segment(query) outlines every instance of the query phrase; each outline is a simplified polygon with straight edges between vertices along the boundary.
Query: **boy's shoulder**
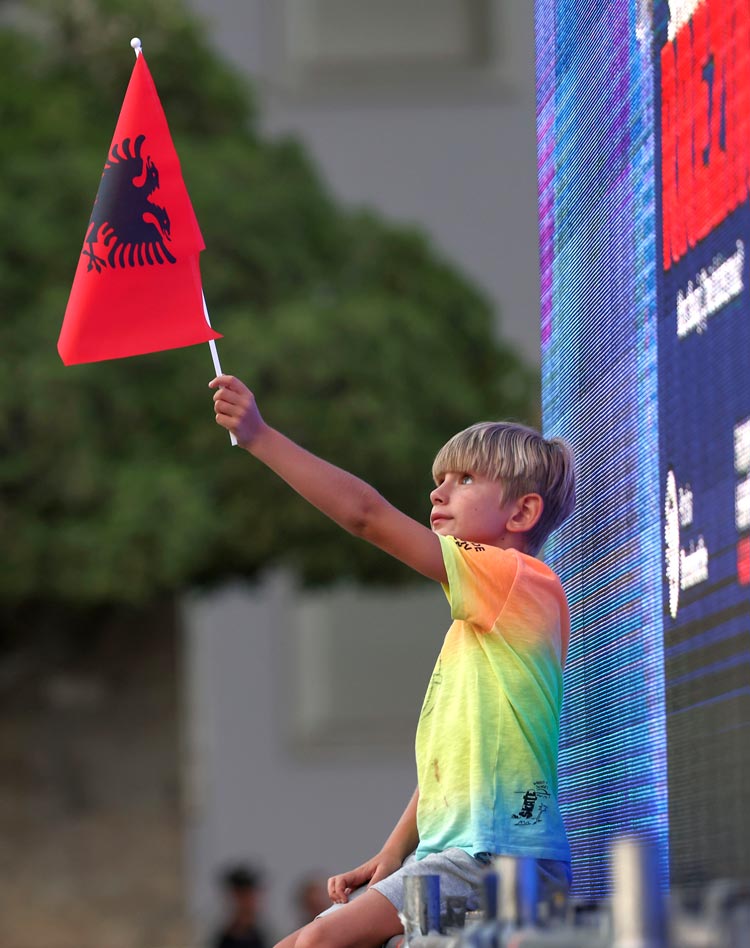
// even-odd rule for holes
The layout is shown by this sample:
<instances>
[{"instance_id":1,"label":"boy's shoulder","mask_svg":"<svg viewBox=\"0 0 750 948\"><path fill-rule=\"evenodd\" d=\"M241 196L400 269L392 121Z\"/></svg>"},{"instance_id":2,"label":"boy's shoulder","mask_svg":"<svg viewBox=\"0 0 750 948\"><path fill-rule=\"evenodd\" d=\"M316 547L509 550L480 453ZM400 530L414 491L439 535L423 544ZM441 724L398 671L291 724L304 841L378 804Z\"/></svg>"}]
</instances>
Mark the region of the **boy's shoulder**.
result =
<instances>
[{"instance_id":1,"label":"boy's shoulder","mask_svg":"<svg viewBox=\"0 0 750 948\"><path fill-rule=\"evenodd\" d=\"M535 556L516 551L512 551L517 558L519 564L518 575L519 579L525 580L529 586L536 587L543 586L550 590L554 589L563 594L562 583L559 576L555 570L542 560ZM523 581L520 586L523 587Z\"/></svg>"},{"instance_id":2,"label":"boy's shoulder","mask_svg":"<svg viewBox=\"0 0 750 948\"><path fill-rule=\"evenodd\" d=\"M456 538L451 538L459 549L471 556L485 554L492 561L497 573L512 574L512 588L514 592L522 595L527 591L541 586L563 593L561 580L553 568L536 556L511 548L505 548L463 540Z\"/></svg>"},{"instance_id":3,"label":"boy's shoulder","mask_svg":"<svg viewBox=\"0 0 750 948\"><path fill-rule=\"evenodd\" d=\"M538 557L518 550L514 548L505 548L486 543L481 543L452 536L440 537L449 545L471 554L479 554L488 553L490 558L505 562L534 575L545 577L559 581L557 574L551 567Z\"/></svg>"}]
</instances>

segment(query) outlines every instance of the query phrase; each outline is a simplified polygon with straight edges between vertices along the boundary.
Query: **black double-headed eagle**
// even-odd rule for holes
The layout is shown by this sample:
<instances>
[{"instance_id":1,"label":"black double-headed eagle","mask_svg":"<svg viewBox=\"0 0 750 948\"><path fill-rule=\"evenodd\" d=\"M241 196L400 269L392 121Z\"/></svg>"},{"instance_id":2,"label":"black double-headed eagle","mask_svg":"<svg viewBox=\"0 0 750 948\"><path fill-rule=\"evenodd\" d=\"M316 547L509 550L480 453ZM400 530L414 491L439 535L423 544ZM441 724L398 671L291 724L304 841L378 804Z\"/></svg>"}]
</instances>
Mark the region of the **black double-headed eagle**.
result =
<instances>
[{"instance_id":1,"label":"black double-headed eagle","mask_svg":"<svg viewBox=\"0 0 750 948\"><path fill-rule=\"evenodd\" d=\"M159 188L159 171L150 156L141 157L146 135L138 135L132 145L130 137L113 145L105 166L89 224L82 253L89 258L88 272L95 268L98 273L108 266L112 268L150 265L177 262L165 244L170 240L170 218L165 208L153 202L150 196ZM99 256L94 249L97 244L101 244Z\"/></svg>"}]
</instances>

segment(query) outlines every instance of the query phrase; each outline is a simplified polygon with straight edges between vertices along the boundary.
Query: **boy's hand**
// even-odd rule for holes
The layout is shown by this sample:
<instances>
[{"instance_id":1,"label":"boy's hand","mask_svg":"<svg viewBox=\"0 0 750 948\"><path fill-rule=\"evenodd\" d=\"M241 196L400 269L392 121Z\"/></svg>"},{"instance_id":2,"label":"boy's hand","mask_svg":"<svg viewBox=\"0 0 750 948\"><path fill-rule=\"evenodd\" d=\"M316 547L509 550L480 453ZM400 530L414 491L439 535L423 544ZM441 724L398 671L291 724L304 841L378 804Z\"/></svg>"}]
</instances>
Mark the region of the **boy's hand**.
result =
<instances>
[{"instance_id":1,"label":"boy's hand","mask_svg":"<svg viewBox=\"0 0 750 948\"><path fill-rule=\"evenodd\" d=\"M399 869L402 863L401 859L384 851L378 854L357 868L349 872L331 877L328 881L328 893L333 903L347 903L351 893L362 886L368 884L368 887L386 877Z\"/></svg>"},{"instance_id":2,"label":"boy's hand","mask_svg":"<svg viewBox=\"0 0 750 948\"><path fill-rule=\"evenodd\" d=\"M238 444L247 449L265 426L256 404L254 395L239 379L228 375L221 375L209 382L209 387L216 390L213 397L217 423L235 435Z\"/></svg>"}]
</instances>

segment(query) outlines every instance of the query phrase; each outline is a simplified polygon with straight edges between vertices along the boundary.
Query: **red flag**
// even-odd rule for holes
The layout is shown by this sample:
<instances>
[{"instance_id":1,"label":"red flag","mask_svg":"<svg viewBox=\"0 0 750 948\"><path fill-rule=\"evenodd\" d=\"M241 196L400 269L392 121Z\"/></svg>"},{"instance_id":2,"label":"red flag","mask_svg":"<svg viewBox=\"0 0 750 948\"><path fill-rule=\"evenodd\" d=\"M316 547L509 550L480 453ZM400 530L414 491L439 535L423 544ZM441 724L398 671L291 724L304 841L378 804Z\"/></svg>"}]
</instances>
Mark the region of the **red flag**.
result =
<instances>
[{"instance_id":1,"label":"red flag","mask_svg":"<svg viewBox=\"0 0 750 948\"><path fill-rule=\"evenodd\" d=\"M58 342L58 350L65 365L124 357L206 342L221 336L209 327L204 311L198 255L205 245L183 180L179 162L159 98L142 52L137 58L121 110L84 241Z\"/></svg>"}]
</instances>

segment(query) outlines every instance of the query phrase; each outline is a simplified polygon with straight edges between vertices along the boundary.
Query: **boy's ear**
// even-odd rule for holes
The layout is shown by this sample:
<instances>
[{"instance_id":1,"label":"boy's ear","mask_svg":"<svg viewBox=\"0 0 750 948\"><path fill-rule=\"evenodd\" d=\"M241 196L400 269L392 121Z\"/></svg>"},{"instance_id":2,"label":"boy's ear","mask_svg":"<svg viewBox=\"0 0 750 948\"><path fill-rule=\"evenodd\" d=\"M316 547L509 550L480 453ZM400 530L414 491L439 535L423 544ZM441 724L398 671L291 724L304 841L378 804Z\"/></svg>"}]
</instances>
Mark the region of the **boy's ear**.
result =
<instances>
[{"instance_id":1,"label":"boy's ear","mask_svg":"<svg viewBox=\"0 0 750 948\"><path fill-rule=\"evenodd\" d=\"M532 529L538 522L543 512L544 502L541 496L536 493L530 493L521 496L515 503L513 512L506 523L506 529L510 532L526 532Z\"/></svg>"}]
</instances>

